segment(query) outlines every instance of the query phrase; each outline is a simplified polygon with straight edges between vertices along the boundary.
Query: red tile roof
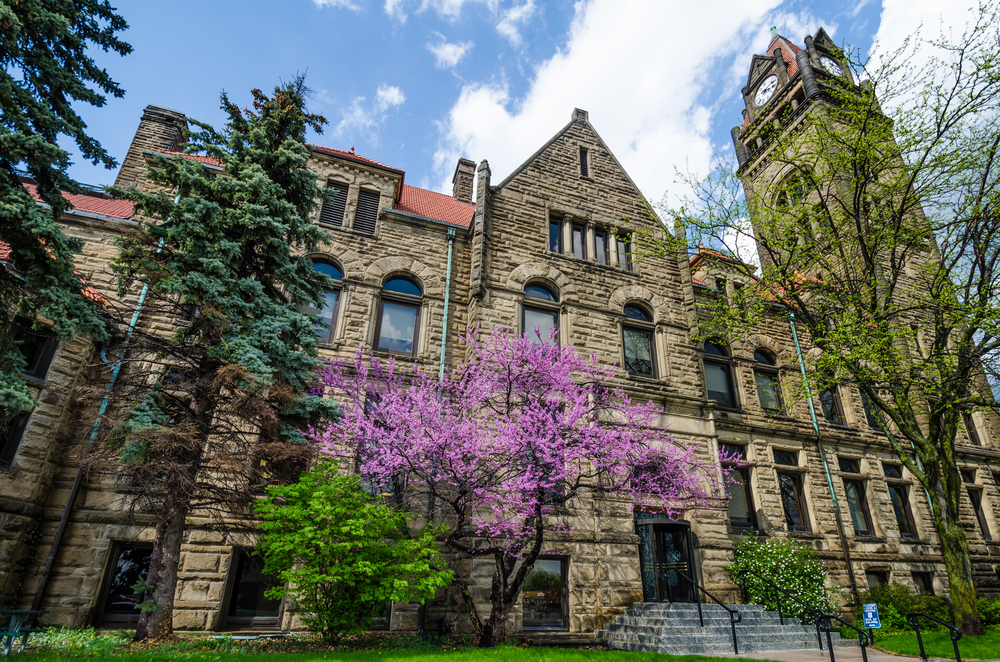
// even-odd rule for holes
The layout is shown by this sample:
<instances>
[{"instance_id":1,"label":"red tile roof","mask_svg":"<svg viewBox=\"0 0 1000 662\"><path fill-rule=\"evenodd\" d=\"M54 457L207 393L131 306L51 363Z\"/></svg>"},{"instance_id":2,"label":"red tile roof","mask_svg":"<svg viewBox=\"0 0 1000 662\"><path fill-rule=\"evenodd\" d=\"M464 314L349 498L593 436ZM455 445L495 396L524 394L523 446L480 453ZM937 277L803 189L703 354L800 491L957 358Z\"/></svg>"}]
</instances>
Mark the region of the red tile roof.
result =
<instances>
[{"instance_id":1,"label":"red tile roof","mask_svg":"<svg viewBox=\"0 0 1000 662\"><path fill-rule=\"evenodd\" d=\"M82 285L81 292L85 297L102 304L105 300L103 296L87 283L85 278L83 278L78 270L74 270L75 275L81 276ZM9 262L12 254L11 247L7 242L0 240L0 262Z\"/></svg>"},{"instance_id":2,"label":"red tile roof","mask_svg":"<svg viewBox=\"0 0 1000 662\"><path fill-rule=\"evenodd\" d=\"M798 66L794 55L803 50L780 35L776 35L772 40L767 49L768 55L773 55L773 51L776 46L781 48L782 58L786 65L789 78L795 75L798 71Z\"/></svg>"},{"instance_id":3,"label":"red tile roof","mask_svg":"<svg viewBox=\"0 0 1000 662\"><path fill-rule=\"evenodd\" d=\"M133 202L125 200L114 200L104 194L71 194L63 192L63 197L73 205L74 209L120 219L128 219L132 217L133 209ZM36 201L41 201L34 184L25 183L25 187Z\"/></svg>"},{"instance_id":4,"label":"red tile roof","mask_svg":"<svg viewBox=\"0 0 1000 662\"><path fill-rule=\"evenodd\" d=\"M9 244L1 240L0 241L0 261L10 261L11 252L12 252Z\"/></svg>"},{"instance_id":5,"label":"red tile roof","mask_svg":"<svg viewBox=\"0 0 1000 662\"><path fill-rule=\"evenodd\" d=\"M400 200L393 206L394 210L440 221L465 228L470 227L475 209L475 204L458 200L451 196L403 184Z\"/></svg>"},{"instance_id":6,"label":"red tile roof","mask_svg":"<svg viewBox=\"0 0 1000 662\"><path fill-rule=\"evenodd\" d=\"M222 167L222 162L215 158L204 155L196 154L189 154L181 152L171 151L159 151L158 153L170 156L177 156L183 158L197 160L205 164L220 167Z\"/></svg>"},{"instance_id":7,"label":"red tile roof","mask_svg":"<svg viewBox=\"0 0 1000 662\"><path fill-rule=\"evenodd\" d=\"M354 152L353 145L349 151L346 151L327 147L313 144L308 144L308 146L319 152L353 160L382 168L388 169L402 174L402 170L377 161L368 157L363 156Z\"/></svg>"}]
</instances>

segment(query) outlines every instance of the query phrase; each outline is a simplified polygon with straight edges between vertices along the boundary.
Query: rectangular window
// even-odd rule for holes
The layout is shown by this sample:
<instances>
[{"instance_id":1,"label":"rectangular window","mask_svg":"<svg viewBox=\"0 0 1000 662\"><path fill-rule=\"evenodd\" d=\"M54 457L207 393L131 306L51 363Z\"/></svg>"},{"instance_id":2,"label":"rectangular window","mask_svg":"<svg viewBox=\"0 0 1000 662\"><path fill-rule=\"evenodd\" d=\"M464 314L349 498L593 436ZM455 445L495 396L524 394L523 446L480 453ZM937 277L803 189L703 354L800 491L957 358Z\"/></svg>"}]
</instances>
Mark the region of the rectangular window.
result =
<instances>
[{"instance_id":1,"label":"rectangular window","mask_svg":"<svg viewBox=\"0 0 1000 662\"><path fill-rule=\"evenodd\" d=\"M572 233L573 253L574 257L581 259L586 259L587 255L586 246L586 230L583 225L573 224L572 229Z\"/></svg>"},{"instance_id":2,"label":"rectangular window","mask_svg":"<svg viewBox=\"0 0 1000 662\"><path fill-rule=\"evenodd\" d=\"M140 601L131 587L139 581L146 578L152 553L152 546L116 544L113 549L113 557L104 582L99 611L99 624L112 624L125 625L137 623L140 613L135 607Z\"/></svg>"},{"instance_id":3,"label":"rectangular window","mask_svg":"<svg viewBox=\"0 0 1000 662\"><path fill-rule=\"evenodd\" d=\"M869 588L872 589L888 584L888 573L881 571L866 571L865 576Z\"/></svg>"},{"instance_id":4,"label":"rectangular window","mask_svg":"<svg viewBox=\"0 0 1000 662\"><path fill-rule=\"evenodd\" d=\"M528 334L530 341L537 343L548 343L551 337L552 330L559 330L558 311L532 308L525 306L522 311L522 332ZM554 341L558 344L558 335Z\"/></svg>"},{"instance_id":5,"label":"rectangular window","mask_svg":"<svg viewBox=\"0 0 1000 662\"><path fill-rule=\"evenodd\" d=\"M358 194L358 198L353 229L358 232L371 235L375 235L376 225L378 216L380 197L380 193L364 190L359 190Z\"/></svg>"},{"instance_id":6,"label":"rectangular window","mask_svg":"<svg viewBox=\"0 0 1000 662\"><path fill-rule=\"evenodd\" d=\"M232 562L235 566L231 571L229 595L224 625L227 629L240 628L278 628L281 609L281 599L266 597L265 592L276 584L275 580L264 573L264 559L258 555L252 555L245 550L235 550Z\"/></svg>"},{"instance_id":7,"label":"rectangular window","mask_svg":"<svg viewBox=\"0 0 1000 662\"><path fill-rule=\"evenodd\" d=\"M580 150L580 172L581 176L585 177L589 177L588 149L582 148Z\"/></svg>"},{"instance_id":8,"label":"rectangular window","mask_svg":"<svg viewBox=\"0 0 1000 662\"><path fill-rule=\"evenodd\" d=\"M902 478L902 467L899 465L883 463L883 467L884 475L889 478L900 479Z\"/></svg>"},{"instance_id":9,"label":"rectangular window","mask_svg":"<svg viewBox=\"0 0 1000 662\"><path fill-rule=\"evenodd\" d=\"M732 482L728 483L726 487L729 499L728 504L728 513L731 525L735 528L755 528L753 503L750 482L750 475L749 468L741 467L732 470Z\"/></svg>"},{"instance_id":10,"label":"rectangular window","mask_svg":"<svg viewBox=\"0 0 1000 662\"><path fill-rule=\"evenodd\" d=\"M599 264L605 265L609 264L609 252L608 235L606 231L599 230L595 232L595 239L596 259Z\"/></svg>"},{"instance_id":11,"label":"rectangular window","mask_svg":"<svg viewBox=\"0 0 1000 662\"><path fill-rule=\"evenodd\" d=\"M732 394L733 392L728 364L725 365L711 362L706 360L704 366L708 395L708 399L717 401L719 405L730 408L736 408L736 403Z\"/></svg>"},{"instance_id":12,"label":"rectangular window","mask_svg":"<svg viewBox=\"0 0 1000 662\"><path fill-rule=\"evenodd\" d=\"M810 527L802 487L802 478L801 474L779 473L778 479L787 530L793 532L810 532Z\"/></svg>"},{"instance_id":13,"label":"rectangular window","mask_svg":"<svg viewBox=\"0 0 1000 662\"><path fill-rule=\"evenodd\" d=\"M51 331L33 328L30 321L23 319L18 319L15 325L13 337L14 342L25 359L27 367L21 372L23 376L41 380L45 379L58 345L58 339Z\"/></svg>"},{"instance_id":14,"label":"rectangular window","mask_svg":"<svg viewBox=\"0 0 1000 662\"><path fill-rule=\"evenodd\" d=\"M562 231L562 219L555 218L550 219L549 228L549 246L550 252L559 254L563 253Z\"/></svg>"},{"instance_id":15,"label":"rectangular window","mask_svg":"<svg viewBox=\"0 0 1000 662\"><path fill-rule=\"evenodd\" d=\"M420 305L384 299L380 303L378 327L376 331L377 342L376 349L391 352L414 355L416 346L416 332L418 328Z\"/></svg>"},{"instance_id":16,"label":"rectangular window","mask_svg":"<svg viewBox=\"0 0 1000 662\"><path fill-rule=\"evenodd\" d=\"M971 443L976 446L981 446L983 445L971 413L963 411L962 416L965 427Z\"/></svg>"},{"instance_id":17,"label":"rectangular window","mask_svg":"<svg viewBox=\"0 0 1000 662\"><path fill-rule=\"evenodd\" d=\"M618 267L626 271L632 271L633 268L630 241L628 236L617 236L616 241L618 263Z\"/></svg>"},{"instance_id":18,"label":"rectangular window","mask_svg":"<svg viewBox=\"0 0 1000 662\"><path fill-rule=\"evenodd\" d=\"M867 424L871 427L878 428L881 418L881 416L875 404L871 402L865 393L861 390L861 399Z\"/></svg>"},{"instance_id":19,"label":"rectangular window","mask_svg":"<svg viewBox=\"0 0 1000 662\"><path fill-rule=\"evenodd\" d=\"M630 374L655 378L655 373L653 344L654 340L653 330L630 327L625 326L623 330L623 340L625 367Z\"/></svg>"},{"instance_id":20,"label":"rectangular window","mask_svg":"<svg viewBox=\"0 0 1000 662\"><path fill-rule=\"evenodd\" d=\"M864 482L853 480L844 480L846 499L854 530L855 535L869 537L873 535L871 528L870 519L866 500Z\"/></svg>"},{"instance_id":21,"label":"rectangular window","mask_svg":"<svg viewBox=\"0 0 1000 662\"><path fill-rule=\"evenodd\" d=\"M977 518L984 540L988 541L992 540L983 504L983 495L982 490L974 489L969 488L968 494Z\"/></svg>"},{"instance_id":22,"label":"rectangular window","mask_svg":"<svg viewBox=\"0 0 1000 662\"><path fill-rule=\"evenodd\" d=\"M933 596L934 594L933 583L933 573L925 572L913 572L912 575L915 592L919 595L926 595Z\"/></svg>"},{"instance_id":23,"label":"rectangular window","mask_svg":"<svg viewBox=\"0 0 1000 662\"><path fill-rule=\"evenodd\" d=\"M915 530L908 500L908 490L906 486L896 485L889 485L889 492L896 521L903 539L916 539Z\"/></svg>"},{"instance_id":24,"label":"rectangular window","mask_svg":"<svg viewBox=\"0 0 1000 662\"><path fill-rule=\"evenodd\" d=\"M963 482L973 484L976 482L975 475L975 470L960 469L960 474Z\"/></svg>"},{"instance_id":25,"label":"rectangular window","mask_svg":"<svg viewBox=\"0 0 1000 662\"><path fill-rule=\"evenodd\" d=\"M522 592L523 608L523 628L533 630L568 630L567 559L542 559L535 560L534 565L525 578Z\"/></svg>"},{"instance_id":26,"label":"rectangular window","mask_svg":"<svg viewBox=\"0 0 1000 662\"><path fill-rule=\"evenodd\" d=\"M836 386L831 386L822 390L820 394L820 400L823 414L825 419L830 423L837 425L846 425L846 419L842 402L840 398L838 390Z\"/></svg>"},{"instance_id":27,"label":"rectangular window","mask_svg":"<svg viewBox=\"0 0 1000 662\"><path fill-rule=\"evenodd\" d=\"M322 203L320 218L320 222L329 225L337 227L341 227L343 224L349 185L337 182L329 182L325 190L325 196Z\"/></svg>"},{"instance_id":28,"label":"rectangular window","mask_svg":"<svg viewBox=\"0 0 1000 662\"><path fill-rule=\"evenodd\" d=\"M18 450L32 412L25 411L18 414L10 421L6 421L0 417L0 443L0 466L10 466L13 462Z\"/></svg>"},{"instance_id":29,"label":"rectangular window","mask_svg":"<svg viewBox=\"0 0 1000 662\"><path fill-rule=\"evenodd\" d=\"M770 372L758 370L754 370L754 375L759 399L762 409L769 414L774 415L784 415L778 374Z\"/></svg>"},{"instance_id":30,"label":"rectangular window","mask_svg":"<svg viewBox=\"0 0 1000 662\"><path fill-rule=\"evenodd\" d=\"M773 449L774 463L787 466L798 466L798 452L785 450Z\"/></svg>"},{"instance_id":31,"label":"rectangular window","mask_svg":"<svg viewBox=\"0 0 1000 662\"><path fill-rule=\"evenodd\" d=\"M855 459L845 458L839 458L839 463L840 471L846 473L860 473L859 461Z\"/></svg>"}]
</instances>

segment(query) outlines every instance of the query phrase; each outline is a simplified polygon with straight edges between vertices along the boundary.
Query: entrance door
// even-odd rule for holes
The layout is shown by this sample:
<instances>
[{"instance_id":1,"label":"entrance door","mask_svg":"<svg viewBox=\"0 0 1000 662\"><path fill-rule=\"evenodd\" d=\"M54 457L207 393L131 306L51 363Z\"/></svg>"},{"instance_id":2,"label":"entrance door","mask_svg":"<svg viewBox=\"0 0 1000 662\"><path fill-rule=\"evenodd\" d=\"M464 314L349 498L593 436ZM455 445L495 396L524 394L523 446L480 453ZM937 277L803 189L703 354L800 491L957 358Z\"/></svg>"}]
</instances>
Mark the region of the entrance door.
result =
<instances>
[{"instance_id":1,"label":"entrance door","mask_svg":"<svg viewBox=\"0 0 1000 662\"><path fill-rule=\"evenodd\" d=\"M690 560L690 524L684 520L674 521L661 518L636 520L636 530L640 538L639 554L645 601L654 602L694 602L694 597L691 582L682 575L693 578Z\"/></svg>"}]
</instances>

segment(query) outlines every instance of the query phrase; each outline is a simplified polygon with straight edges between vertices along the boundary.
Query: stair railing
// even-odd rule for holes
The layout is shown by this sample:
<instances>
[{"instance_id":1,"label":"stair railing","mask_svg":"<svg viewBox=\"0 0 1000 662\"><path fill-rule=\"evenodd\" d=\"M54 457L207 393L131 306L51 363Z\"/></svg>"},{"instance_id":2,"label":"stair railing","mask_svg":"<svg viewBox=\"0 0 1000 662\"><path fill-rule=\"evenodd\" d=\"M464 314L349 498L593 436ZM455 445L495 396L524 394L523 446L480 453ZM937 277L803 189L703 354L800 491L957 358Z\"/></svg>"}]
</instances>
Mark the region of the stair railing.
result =
<instances>
[{"instance_id":1,"label":"stair railing","mask_svg":"<svg viewBox=\"0 0 1000 662\"><path fill-rule=\"evenodd\" d=\"M742 621L742 615L740 611L730 607L718 599L687 575L679 571L674 571L679 575L687 580L696 590L694 591L698 610L700 625L704 628L704 623L699 590L716 603L723 607L728 613L730 621L734 654L739 654L735 625Z\"/></svg>"},{"instance_id":2,"label":"stair railing","mask_svg":"<svg viewBox=\"0 0 1000 662\"><path fill-rule=\"evenodd\" d=\"M751 575L768 585L774 590L778 608L779 620L782 626L784 624L781 600L782 595L803 607L811 613L816 629L817 642L820 650L823 650L823 646L820 623L823 612L809 605L783 589L773 582L757 573L750 570L743 570L737 577L737 581L742 588L744 602L749 602L749 593L747 589L746 582L747 576Z\"/></svg>"},{"instance_id":3,"label":"stair railing","mask_svg":"<svg viewBox=\"0 0 1000 662\"><path fill-rule=\"evenodd\" d=\"M823 613L819 616L823 623L822 629L826 634L829 653L831 662L835 662L834 649L831 638L831 631L830 620L832 619L841 623L845 626L858 632L863 662L868 662L866 647L872 643L868 633L839 617L828 613Z\"/></svg>"},{"instance_id":4,"label":"stair railing","mask_svg":"<svg viewBox=\"0 0 1000 662\"><path fill-rule=\"evenodd\" d=\"M912 613L906 617L907 622L915 630L922 660L928 661L928 657L925 651L921 635L919 624L919 618L926 618L931 620L948 628L955 653L956 662L961 662L961 659L957 642L962 636L961 631L953 625L925 613Z\"/></svg>"}]
</instances>

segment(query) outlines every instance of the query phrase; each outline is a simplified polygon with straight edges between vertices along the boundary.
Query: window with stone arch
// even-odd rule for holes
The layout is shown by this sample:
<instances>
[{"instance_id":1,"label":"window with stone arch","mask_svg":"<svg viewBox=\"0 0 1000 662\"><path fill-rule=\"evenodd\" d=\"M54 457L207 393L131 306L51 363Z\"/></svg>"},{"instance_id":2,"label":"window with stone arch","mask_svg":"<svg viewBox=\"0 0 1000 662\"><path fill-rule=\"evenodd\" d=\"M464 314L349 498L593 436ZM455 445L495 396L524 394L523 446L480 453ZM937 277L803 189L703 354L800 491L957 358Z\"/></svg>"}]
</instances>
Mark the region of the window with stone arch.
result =
<instances>
[{"instance_id":1,"label":"window with stone arch","mask_svg":"<svg viewBox=\"0 0 1000 662\"><path fill-rule=\"evenodd\" d=\"M622 336L624 360L624 365L628 374L652 378L657 378L654 319L652 313L642 304L632 302L627 304L623 308L624 320L622 326Z\"/></svg>"},{"instance_id":2,"label":"window with stone arch","mask_svg":"<svg viewBox=\"0 0 1000 662\"><path fill-rule=\"evenodd\" d=\"M558 290L547 283L536 281L530 281L524 287L524 299L522 307L522 317L521 321L522 333L526 334L532 342L540 343L559 342L558 334L559 330L560 300Z\"/></svg>"},{"instance_id":3,"label":"window with stone arch","mask_svg":"<svg viewBox=\"0 0 1000 662\"><path fill-rule=\"evenodd\" d=\"M322 304L321 308L306 304L299 306L299 311L319 318L314 323L318 340L322 343L331 342L334 336L339 306L343 286L344 270L331 260L324 258L312 258L314 271L327 276L333 283L324 289L321 296Z\"/></svg>"},{"instance_id":4,"label":"window with stone arch","mask_svg":"<svg viewBox=\"0 0 1000 662\"><path fill-rule=\"evenodd\" d=\"M714 341L705 342L704 370L708 400L716 400L720 406L731 408L737 408L738 404L735 392L733 376L733 367L729 351L725 345Z\"/></svg>"},{"instance_id":5,"label":"window with stone arch","mask_svg":"<svg viewBox=\"0 0 1000 662\"><path fill-rule=\"evenodd\" d=\"M771 415L784 415L784 407L778 370L775 358L768 350L758 349L754 354L756 365L754 369L755 382L761 407L765 412Z\"/></svg>"},{"instance_id":6,"label":"window with stone arch","mask_svg":"<svg viewBox=\"0 0 1000 662\"><path fill-rule=\"evenodd\" d=\"M417 352L419 325L423 291L419 283L413 278L403 275L390 276L384 283L380 294L375 334L376 350L411 356L415 356Z\"/></svg>"}]
</instances>

